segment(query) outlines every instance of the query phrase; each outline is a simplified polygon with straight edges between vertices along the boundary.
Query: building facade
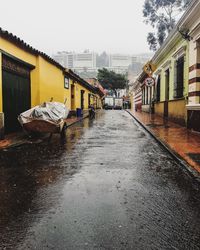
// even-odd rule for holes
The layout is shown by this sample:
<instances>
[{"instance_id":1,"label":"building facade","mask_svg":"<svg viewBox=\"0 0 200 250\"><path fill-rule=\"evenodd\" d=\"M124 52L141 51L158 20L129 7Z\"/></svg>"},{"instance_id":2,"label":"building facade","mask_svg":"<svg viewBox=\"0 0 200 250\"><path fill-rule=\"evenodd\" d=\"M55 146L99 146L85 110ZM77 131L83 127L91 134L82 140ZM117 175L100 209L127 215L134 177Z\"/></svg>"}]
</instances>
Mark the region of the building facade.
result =
<instances>
[{"instance_id":1,"label":"building facade","mask_svg":"<svg viewBox=\"0 0 200 250\"><path fill-rule=\"evenodd\" d=\"M89 103L93 101L95 96L96 103L101 97L101 92L81 78L72 71L66 69L47 55L33 48L17 37L10 33L1 29L0 30L0 112L4 114L5 126L5 132L8 133L17 131L20 127L17 118L20 113L44 102L51 100L64 103L65 101L67 107L71 110L76 110L76 108L88 109Z\"/></svg>"},{"instance_id":2,"label":"building facade","mask_svg":"<svg viewBox=\"0 0 200 250\"><path fill-rule=\"evenodd\" d=\"M128 70L129 66L136 62L137 58L129 55L117 54L110 54L109 57L109 69L112 70L117 73L124 73L128 72Z\"/></svg>"},{"instance_id":3,"label":"building facade","mask_svg":"<svg viewBox=\"0 0 200 250\"><path fill-rule=\"evenodd\" d=\"M187 9L177 24L175 28L169 35L164 43L151 59L152 64L156 65L156 69L153 74L155 81L155 85L152 87L144 87L145 72L142 72L135 83L134 95L135 105L136 107L138 105L137 101L137 97L141 87L142 97L142 106L141 110L146 111L153 110L145 105L152 105L156 114L157 114L170 119L188 127L190 129L200 132L200 54L200 19L199 15L200 11L200 1L191 1L191 2Z\"/></svg>"},{"instance_id":4,"label":"building facade","mask_svg":"<svg viewBox=\"0 0 200 250\"><path fill-rule=\"evenodd\" d=\"M189 65L188 72L189 70L188 93L188 104L186 105L187 113L187 124L188 128L196 131L200 132L200 15L199 17L200 9L200 1L192 1L186 13L185 17L181 19L180 25L180 29L185 35L189 40Z\"/></svg>"},{"instance_id":5,"label":"building facade","mask_svg":"<svg viewBox=\"0 0 200 250\"><path fill-rule=\"evenodd\" d=\"M183 38L177 30L170 39L153 58L152 61L157 67L157 69L154 73L155 83L154 90L155 88L154 97L154 108L156 113L186 126L187 121L187 117L186 106L188 103L188 82L189 76L188 72L189 52L189 42Z\"/></svg>"},{"instance_id":6,"label":"building facade","mask_svg":"<svg viewBox=\"0 0 200 250\"><path fill-rule=\"evenodd\" d=\"M67 68L69 68L78 72L91 71L97 71L96 62L96 53L88 51L86 51L82 53L68 52L64 51L62 52L58 52L55 56L54 54L53 58L64 67Z\"/></svg>"}]
</instances>

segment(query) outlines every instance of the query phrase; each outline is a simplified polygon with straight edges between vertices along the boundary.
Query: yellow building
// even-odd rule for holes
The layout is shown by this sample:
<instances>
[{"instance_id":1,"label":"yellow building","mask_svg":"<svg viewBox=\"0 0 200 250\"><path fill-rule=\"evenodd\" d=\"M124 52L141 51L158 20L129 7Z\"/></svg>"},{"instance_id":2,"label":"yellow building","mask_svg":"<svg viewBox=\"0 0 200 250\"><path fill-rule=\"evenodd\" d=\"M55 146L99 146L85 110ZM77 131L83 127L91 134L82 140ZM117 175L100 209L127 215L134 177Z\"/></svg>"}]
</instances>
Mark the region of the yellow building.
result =
<instances>
[{"instance_id":1,"label":"yellow building","mask_svg":"<svg viewBox=\"0 0 200 250\"><path fill-rule=\"evenodd\" d=\"M135 86L137 86L135 93L135 97L136 105L140 106L136 109L139 111L139 107L141 107L142 111L148 112L152 112L165 118L176 122L183 125L187 125L187 116L186 107L188 100L188 78L189 72L188 68L189 54L189 41L183 38L176 27L170 34L163 44L157 51L154 55L151 60L152 65L156 65L156 69L152 73L153 78L148 77L148 72L143 71L140 75L137 80L140 84L135 83ZM152 85L148 85L148 79L151 79L153 83Z\"/></svg>"},{"instance_id":2,"label":"yellow building","mask_svg":"<svg viewBox=\"0 0 200 250\"><path fill-rule=\"evenodd\" d=\"M17 118L20 113L43 102L52 100L55 101L62 102L66 101L66 106L71 110L76 110L76 108L88 109L89 105L99 101L100 97L100 94L97 89L91 86L72 71L71 70L67 70L47 55L33 48L22 40L12 34L0 29L0 108L0 112L4 112L5 128L5 132L8 133L16 131L20 128Z\"/></svg>"},{"instance_id":3,"label":"yellow building","mask_svg":"<svg viewBox=\"0 0 200 250\"><path fill-rule=\"evenodd\" d=\"M83 109L81 110L88 109L90 105L94 105L95 108L100 108L102 107L101 98L105 94L98 88L93 86L69 69L67 70L66 68L66 73L70 80L70 87L71 99L70 97L71 102L70 106L72 111L74 111L78 108L79 108Z\"/></svg>"}]
</instances>

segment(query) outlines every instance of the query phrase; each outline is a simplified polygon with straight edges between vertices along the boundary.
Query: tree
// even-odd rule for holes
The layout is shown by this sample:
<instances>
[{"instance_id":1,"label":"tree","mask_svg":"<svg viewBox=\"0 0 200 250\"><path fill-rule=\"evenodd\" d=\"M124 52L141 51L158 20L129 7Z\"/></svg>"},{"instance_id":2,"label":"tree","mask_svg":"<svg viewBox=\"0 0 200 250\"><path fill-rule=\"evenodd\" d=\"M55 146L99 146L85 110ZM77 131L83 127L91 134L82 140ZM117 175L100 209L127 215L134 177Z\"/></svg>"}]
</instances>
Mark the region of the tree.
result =
<instances>
[{"instance_id":1,"label":"tree","mask_svg":"<svg viewBox=\"0 0 200 250\"><path fill-rule=\"evenodd\" d=\"M97 70L99 71L97 76L98 80L105 89L108 89L116 91L116 89L124 89L126 86L128 82L127 77L126 75L122 74L115 73L114 71L109 71L109 70L105 68Z\"/></svg>"},{"instance_id":2,"label":"tree","mask_svg":"<svg viewBox=\"0 0 200 250\"><path fill-rule=\"evenodd\" d=\"M176 23L177 19L177 15L178 17L188 5L190 1L191 0L145 0L143 8L143 15L145 19L145 23L150 25L157 31L155 32L157 33L153 32L148 33L147 40L150 50L154 51L158 49L158 47L162 45L165 39L170 32L174 27Z\"/></svg>"}]
</instances>

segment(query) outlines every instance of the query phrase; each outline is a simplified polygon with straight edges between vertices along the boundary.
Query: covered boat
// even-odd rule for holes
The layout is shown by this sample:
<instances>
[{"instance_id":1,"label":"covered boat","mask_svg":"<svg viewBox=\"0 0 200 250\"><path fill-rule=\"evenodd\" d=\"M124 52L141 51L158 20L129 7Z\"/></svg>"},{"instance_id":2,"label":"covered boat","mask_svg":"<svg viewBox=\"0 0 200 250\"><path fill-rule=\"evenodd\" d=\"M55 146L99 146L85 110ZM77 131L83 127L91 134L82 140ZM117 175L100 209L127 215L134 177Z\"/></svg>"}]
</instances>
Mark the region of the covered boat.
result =
<instances>
[{"instance_id":1,"label":"covered boat","mask_svg":"<svg viewBox=\"0 0 200 250\"><path fill-rule=\"evenodd\" d=\"M29 133L61 133L63 129L65 126L65 120L69 114L69 110L66 108L65 104L57 102L45 102L41 105L39 105L20 114L18 118L19 121L22 127Z\"/></svg>"}]
</instances>

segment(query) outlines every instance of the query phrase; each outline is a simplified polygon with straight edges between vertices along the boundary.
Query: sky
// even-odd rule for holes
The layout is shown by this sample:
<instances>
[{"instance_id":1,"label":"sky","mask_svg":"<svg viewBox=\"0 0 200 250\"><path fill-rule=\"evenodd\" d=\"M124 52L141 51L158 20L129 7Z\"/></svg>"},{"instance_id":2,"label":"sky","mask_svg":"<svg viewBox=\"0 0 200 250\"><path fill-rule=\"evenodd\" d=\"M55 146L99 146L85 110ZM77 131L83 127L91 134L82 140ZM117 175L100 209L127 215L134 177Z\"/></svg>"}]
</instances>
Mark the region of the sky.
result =
<instances>
[{"instance_id":1,"label":"sky","mask_svg":"<svg viewBox=\"0 0 200 250\"><path fill-rule=\"evenodd\" d=\"M35 48L40 50L50 55L54 54L58 51L73 51L80 52L86 49L100 53L104 51L111 53L117 53L136 54L149 52L148 45L146 41L146 37L151 28L144 23L142 8L144 0L36 0L32 1L24 0L0 0L1 5L0 24L1 28L10 32L16 35Z\"/></svg>"}]
</instances>

